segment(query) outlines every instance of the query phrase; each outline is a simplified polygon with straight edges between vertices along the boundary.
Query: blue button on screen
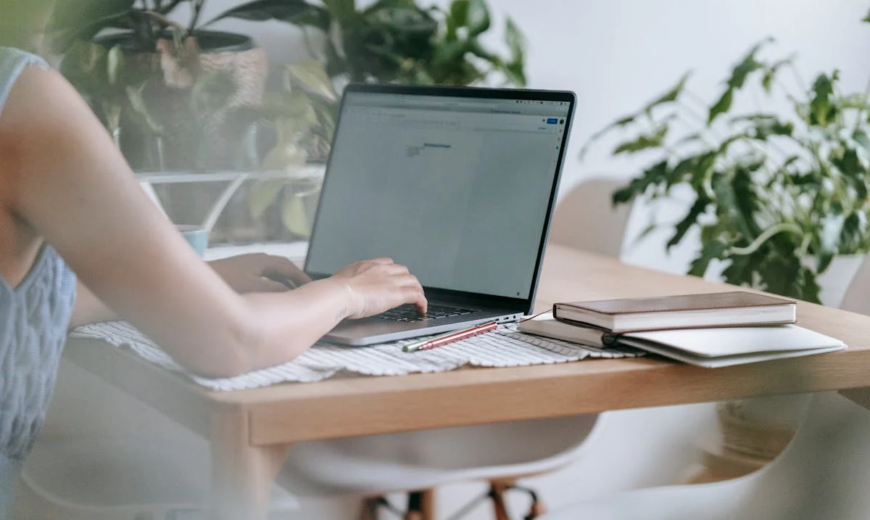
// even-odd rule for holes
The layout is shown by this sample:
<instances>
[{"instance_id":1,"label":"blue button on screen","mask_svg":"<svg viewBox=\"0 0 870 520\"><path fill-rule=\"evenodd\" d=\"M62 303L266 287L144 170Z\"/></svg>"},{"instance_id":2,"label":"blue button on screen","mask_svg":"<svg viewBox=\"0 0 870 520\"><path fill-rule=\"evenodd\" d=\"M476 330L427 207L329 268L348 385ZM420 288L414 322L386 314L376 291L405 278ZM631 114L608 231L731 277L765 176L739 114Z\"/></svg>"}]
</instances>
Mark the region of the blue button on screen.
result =
<instances>
[{"instance_id":1,"label":"blue button on screen","mask_svg":"<svg viewBox=\"0 0 870 520\"><path fill-rule=\"evenodd\" d=\"M554 125L558 123L558 119L556 118L550 118L548 119L547 120L547 124Z\"/></svg>"}]
</instances>

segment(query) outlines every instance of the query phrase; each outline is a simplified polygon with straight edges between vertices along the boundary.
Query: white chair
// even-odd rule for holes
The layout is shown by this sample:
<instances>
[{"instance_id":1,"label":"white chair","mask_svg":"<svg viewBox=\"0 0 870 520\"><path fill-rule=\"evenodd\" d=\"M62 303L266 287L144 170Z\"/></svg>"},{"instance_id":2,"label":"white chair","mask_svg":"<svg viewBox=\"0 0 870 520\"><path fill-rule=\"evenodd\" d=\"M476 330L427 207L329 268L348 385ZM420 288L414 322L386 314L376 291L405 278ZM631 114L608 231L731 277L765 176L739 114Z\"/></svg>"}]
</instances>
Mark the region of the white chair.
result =
<instances>
[{"instance_id":1,"label":"white chair","mask_svg":"<svg viewBox=\"0 0 870 520\"><path fill-rule=\"evenodd\" d=\"M504 516L502 492L519 478L555 470L580 457L603 418L593 415L585 416L296 444L277 480L281 487L301 496L332 496L344 494L378 496L393 492L415 492L409 501L414 510L435 486L472 480L489 481L497 515ZM130 428L125 432L118 431L113 438L97 444L86 436L53 435L40 440L23 474L26 490L53 503L62 503L71 518L96 517L103 511L110 515L145 510L162 514L169 511L202 508L207 503L208 451L201 439L152 436L150 441L130 440ZM609 200L618 183L598 179L577 186L557 209L553 227L552 241L616 257L620 254L629 209L612 210ZM112 414L135 421L124 403L115 403ZM86 412L82 405L69 402L66 407L78 409L78 415L67 413L67 424ZM65 395L80 395L81 388L61 388ZM76 475L75 479L58 479L57 474ZM108 399L92 390L93 399ZM363 505L366 509L376 504L376 498ZM65 421L54 419L52 430ZM100 487L106 481L114 482L112 487ZM533 506L530 517L541 511ZM156 486L144 485L152 481L163 484ZM429 519L418 509L418 518ZM283 497L285 507L290 499Z\"/></svg>"},{"instance_id":2,"label":"white chair","mask_svg":"<svg viewBox=\"0 0 870 520\"><path fill-rule=\"evenodd\" d=\"M870 315L870 254L863 261L857 272L851 281L848 289L840 305L840 309L862 314Z\"/></svg>"},{"instance_id":3,"label":"white chair","mask_svg":"<svg viewBox=\"0 0 870 520\"><path fill-rule=\"evenodd\" d=\"M621 256L627 223L631 214L632 204L626 204L614 207L612 203L612 194L625 183L603 178L595 178L581 183L563 197L558 206L550 229L550 241L559 244L616 258Z\"/></svg>"},{"instance_id":4,"label":"white chair","mask_svg":"<svg viewBox=\"0 0 870 520\"><path fill-rule=\"evenodd\" d=\"M579 504L545 516L544 520L745 520L760 519L817 520L822 519L863 520L870 516L870 474L870 411L835 393L813 395L808 415L791 444L772 464L751 475L734 480L714 484L660 488L624 493Z\"/></svg>"}]
</instances>

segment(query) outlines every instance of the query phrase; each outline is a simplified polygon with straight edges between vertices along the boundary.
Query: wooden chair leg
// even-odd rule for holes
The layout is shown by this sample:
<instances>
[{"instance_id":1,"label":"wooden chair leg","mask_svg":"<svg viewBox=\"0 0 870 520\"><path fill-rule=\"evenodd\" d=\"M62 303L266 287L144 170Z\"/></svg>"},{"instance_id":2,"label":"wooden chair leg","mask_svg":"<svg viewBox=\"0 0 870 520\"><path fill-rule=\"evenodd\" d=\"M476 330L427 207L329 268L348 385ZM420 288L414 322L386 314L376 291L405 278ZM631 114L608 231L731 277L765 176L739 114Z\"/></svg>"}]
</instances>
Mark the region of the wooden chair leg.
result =
<instances>
[{"instance_id":1,"label":"wooden chair leg","mask_svg":"<svg viewBox=\"0 0 870 520\"><path fill-rule=\"evenodd\" d=\"M507 509L504 497L505 491L511 486L503 482L491 482L491 487L490 496L493 504L494 512L494 516L496 520L510 520Z\"/></svg>"},{"instance_id":2,"label":"wooden chair leg","mask_svg":"<svg viewBox=\"0 0 870 520\"><path fill-rule=\"evenodd\" d=\"M408 505L404 520L435 520L434 489L428 489L409 493L408 498Z\"/></svg>"},{"instance_id":3,"label":"wooden chair leg","mask_svg":"<svg viewBox=\"0 0 870 520\"><path fill-rule=\"evenodd\" d=\"M530 510L528 514L523 520L534 520L541 517L546 514L547 510L545 504L536 498L531 505Z\"/></svg>"},{"instance_id":4,"label":"wooden chair leg","mask_svg":"<svg viewBox=\"0 0 870 520\"><path fill-rule=\"evenodd\" d=\"M421 492L421 508L424 520L435 520L435 489L428 489Z\"/></svg>"},{"instance_id":5,"label":"wooden chair leg","mask_svg":"<svg viewBox=\"0 0 870 520\"><path fill-rule=\"evenodd\" d=\"M359 520L377 520L378 501L380 497L373 497L369 498L365 498L362 503L360 509Z\"/></svg>"},{"instance_id":6,"label":"wooden chair leg","mask_svg":"<svg viewBox=\"0 0 870 520\"><path fill-rule=\"evenodd\" d=\"M523 520L534 520L542 516L546 513L546 506L534 490L517 485L516 480L499 480L490 482L491 489L490 496L493 502L495 516L496 520L509 520L505 496L506 492L512 489L528 493L531 499L531 504L528 512L523 518Z\"/></svg>"}]
</instances>

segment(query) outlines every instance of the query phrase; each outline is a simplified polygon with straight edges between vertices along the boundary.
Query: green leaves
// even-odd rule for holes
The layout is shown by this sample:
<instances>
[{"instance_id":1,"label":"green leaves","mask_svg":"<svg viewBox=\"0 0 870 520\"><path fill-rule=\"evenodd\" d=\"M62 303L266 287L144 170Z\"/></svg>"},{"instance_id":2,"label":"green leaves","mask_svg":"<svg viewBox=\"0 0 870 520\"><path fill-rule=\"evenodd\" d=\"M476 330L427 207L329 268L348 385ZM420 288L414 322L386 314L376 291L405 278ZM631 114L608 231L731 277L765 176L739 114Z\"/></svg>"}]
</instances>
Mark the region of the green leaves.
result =
<instances>
[{"instance_id":1,"label":"green leaves","mask_svg":"<svg viewBox=\"0 0 870 520\"><path fill-rule=\"evenodd\" d=\"M686 85L691 76L691 71L682 76L676 85L669 90L646 105L643 110L644 113L650 114L654 108L658 107L665 104L672 103L678 100L680 95L684 92Z\"/></svg>"},{"instance_id":2,"label":"green leaves","mask_svg":"<svg viewBox=\"0 0 870 520\"><path fill-rule=\"evenodd\" d=\"M774 63L766 68L762 81L762 86L767 93L771 93L776 76L782 67L793 65L794 58L793 56Z\"/></svg>"},{"instance_id":3,"label":"green leaves","mask_svg":"<svg viewBox=\"0 0 870 520\"><path fill-rule=\"evenodd\" d=\"M668 160L664 160L650 167L639 177L632 180L629 185L615 192L612 199L614 205L625 204L635 197L642 194L651 186L660 182L667 177L669 170Z\"/></svg>"},{"instance_id":4,"label":"green leaves","mask_svg":"<svg viewBox=\"0 0 870 520\"><path fill-rule=\"evenodd\" d=\"M314 27L325 32L329 30L332 17L328 10L320 6L311 4L303 0L256 0L235 7L221 14L205 25L210 25L220 20L228 18L234 18L252 21L278 20L296 25Z\"/></svg>"},{"instance_id":5,"label":"green leaves","mask_svg":"<svg viewBox=\"0 0 870 520\"><path fill-rule=\"evenodd\" d=\"M287 67L286 71L287 75L284 88L297 86L303 89L307 92L314 94L332 102L338 101L338 95L322 64L318 61L311 60L293 65Z\"/></svg>"},{"instance_id":6,"label":"green leaves","mask_svg":"<svg viewBox=\"0 0 870 520\"><path fill-rule=\"evenodd\" d=\"M120 48L116 46L109 50L107 57L107 80L109 84L113 86L118 84L124 67L124 58L123 53Z\"/></svg>"},{"instance_id":7,"label":"green leaves","mask_svg":"<svg viewBox=\"0 0 870 520\"><path fill-rule=\"evenodd\" d=\"M635 153L646 150L658 148L663 145L669 129L667 126L662 126L647 134L643 134L633 140L622 143L617 146L613 152L613 155L628 154Z\"/></svg>"},{"instance_id":8,"label":"green leaves","mask_svg":"<svg viewBox=\"0 0 870 520\"><path fill-rule=\"evenodd\" d=\"M591 143L613 129L636 129L612 151L614 155L653 151L661 155L612 197L614 204L626 203L643 194L653 199L669 196L674 188L693 191L695 202L673 225L666 249L685 242L691 230L700 228L701 248L690 267L690 274L704 276L713 261L724 262L723 278L729 283L757 288L794 298L818 302L820 290L816 279L838 255L870 253L870 106L866 93L840 94L837 73L819 75L805 96L796 99L778 75L784 68L793 66L793 57L767 62L759 58L760 52L771 40L765 40L749 50L726 78L724 91L708 108L706 117L699 117L694 107L698 99L684 97L686 77L681 78L674 88L592 136ZM791 114L762 112L721 117L733 111L738 91L758 86L773 95L780 95L795 111ZM648 229L665 228L655 218ZM663 115L655 108L665 105L671 108ZM670 123L679 120L679 127Z\"/></svg>"},{"instance_id":9,"label":"green leaves","mask_svg":"<svg viewBox=\"0 0 870 520\"><path fill-rule=\"evenodd\" d=\"M732 106L735 92L743 88L749 76L755 72L761 70L766 70L764 82L771 83L778 69L787 62L779 63L769 67L757 59L758 53L766 46L775 40L768 38L754 46L732 70L731 76L727 81L727 87L717 102L711 107L708 117L708 125L712 123L718 116L729 111Z\"/></svg>"},{"instance_id":10,"label":"green leaves","mask_svg":"<svg viewBox=\"0 0 870 520\"><path fill-rule=\"evenodd\" d=\"M355 0L322 0L329 12L340 24L344 25L352 21L356 16L356 9Z\"/></svg>"},{"instance_id":11,"label":"green leaves","mask_svg":"<svg viewBox=\"0 0 870 520\"><path fill-rule=\"evenodd\" d=\"M454 0L450 6L449 29L455 37L457 29L466 28L470 37L475 37L489 30L491 24L489 10L484 0Z\"/></svg>"},{"instance_id":12,"label":"green leaves","mask_svg":"<svg viewBox=\"0 0 870 520\"><path fill-rule=\"evenodd\" d=\"M708 269L709 265L713 260L722 259L727 259L728 246L718 241L711 241L704 244L700 253L692 262L688 274L693 276L704 277Z\"/></svg>"},{"instance_id":13,"label":"green leaves","mask_svg":"<svg viewBox=\"0 0 870 520\"><path fill-rule=\"evenodd\" d=\"M704 195L699 195L697 199L690 209L687 215L676 226L675 233L666 245L666 251L682 242L687 232L698 223L698 218L705 213L712 201Z\"/></svg>"},{"instance_id":14,"label":"green leaves","mask_svg":"<svg viewBox=\"0 0 870 520\"><path fill-rule=\"evenodd\" d=\"M870 23L870 13L869 11L867 15L862 21L866 23Z\"/></svg>"},{"instance_id":15,"label":"green leaves","mask_svg":"<svg viewBox=\"0 0 870 520\"><path fill-rule=\"evenodd\" d=\"M718 101L711 107L707 121L709 125L720 115L728 112L731 108L733 102L734 90L733 88L728 88L722 95Z\"/></svg>"},{"instance_id":16,"label":"green leaves","mask_svg":"<svg viewBox=\"0 0 870 520\"><path fill-rule=\"evenodd\" d=\"M841 244L840 248L844 251L860 251L866 247L867 235L867 215L863 212L856 211L851 213L844 221L840 238Z\"/></svg>"},{"instance_id":17,"label":"green leaves","mask_svg":"<svg viewBox=\"0 0 870 520\"><path fill-rule=\"evenodd\" d=\"M447 10L420 7L416 0L378 0L359 11L354 0L323 0L324 7L307 0L255 0L224 12L209 23L228 18L237 18L254 21L277 20L305 27L315 27L327 33L325 68L329 77L346 76L352 81L367 82L454 85L470 85L481 81L493 73L502 74L507 84L524 87L526 83L525 66L525 39L514 22L508 18L505 39L510 54L506 58L488 49L479 38L491 28L492 20L486 0L453 0Z\"/></svg>"},{"instance_id":18,"label":"green leaves","mask_svg":"<svg viewBox=\"0 0 870 520\"><path fill-rule=\"evenodd\" d=\"M524 54L527 43L525 37L512 19L508 17L506 28L506 43L511 53L512 62L524 62Z\"/></svg>"},{"instance_id":19,"label":"green leaves","mask_svg":"<svg viewBox=\"0 0 870 520\"><path fill-rule=\"evenodd\" d=\"M754 121L756 123L751 127L750 136L755 139L764 141L773 136L788 137L792 136L795 129L794 124L788 122L784 122L775 117L763 117Z\"/></svg>"},{"instance_id":20,"label":"green leaves","mask_svg":"<svg viewBox=\"0 0 870 520\"><path fill-rule=\"evenodd\" d=\"M527 45L525 37L511 18L508 18L506 24L506 31L505 40L510 52L510 61L503 65L502 70L506 77L509 83L519 87L525 87L527 82L525 71L525 49Z\"/></svg>"},{"instance_id":21,"label":"green leaves","mask_svg":"<svg viewBox=\"0 0 870 520\"><path fill-rule=\"evenodd\" d=\"M635 123L642 118L649 120L653 120L653 112L656 108L676 102L685 90L688 81L692 73L686 73L672 88L649 102L640 110L621 118L594 134L583 146L580 153L580 160L582 160L592 145L613 130L626 127ZM667 125L671 118L667 118L654 131L634 140L620 144L614 153L630 153L662 146L669 130Z\"/></svg>"},{"instance_id":22,"label":"green leaves","mask_svg":"<svg viewBox=\"0 0 870 520\"><path fill-rule=\"evenodd\" d=\"M287 230L298 236L305 238L309 238L311 234L311 226L305 210L304 198L293 194L285 197L282 209L282 221Z\"/></svg>"},{"instance_id":23,"label":"green leaves","mask_svg":"<svg viewBox=\"0 0 870 520\"><path fill-rule=\"evenodd\" d=\"M757 60L757 55L761 49L774 41L773 38L767 38L753 47L752 47L740 63L737 64L732 71L732 74L727 83L729 89L739 90L743 88L748 77L754 72L764 68L764 64Z\"/></svg>"},{"instance_id":24,"label":"green leaves","mask_svg":"<svg viewBox=\"0 0 870 520\"><path fill-rule=\"evenodd\" d=\"M470 36L475 37L489 30L491 23L489 10L485 0L470 0L468 9L467 24Z\"/></svg>"},{"instance_id":25,"label":"green leaves","mask_svg":"<svg viewBox=\"0 0 870 520\"><path fill-rule=\"evenodd\" d=\"M839 79L839 74L836 70L830 77L824 74L818 76L812 88L813 97L810 102L809 109L810 123L825 128L838 116L838 108L834 102L834 86Z\"/></svg>"},{"instance_id":26,"label":"green leaves","mask_svg":"<svg viewBox=\"0 0 870 520\"><path fill-rule=\"evenodd\" d=\"M130 86L126 87L128 99L133 112L138 115L154 135L162 135L164 130L163 126L158 120L153 111L147 105L144 94L144 90L147 86L147 82L143 82L140 86L136 87Z\"/></svg>"}]
</instances>

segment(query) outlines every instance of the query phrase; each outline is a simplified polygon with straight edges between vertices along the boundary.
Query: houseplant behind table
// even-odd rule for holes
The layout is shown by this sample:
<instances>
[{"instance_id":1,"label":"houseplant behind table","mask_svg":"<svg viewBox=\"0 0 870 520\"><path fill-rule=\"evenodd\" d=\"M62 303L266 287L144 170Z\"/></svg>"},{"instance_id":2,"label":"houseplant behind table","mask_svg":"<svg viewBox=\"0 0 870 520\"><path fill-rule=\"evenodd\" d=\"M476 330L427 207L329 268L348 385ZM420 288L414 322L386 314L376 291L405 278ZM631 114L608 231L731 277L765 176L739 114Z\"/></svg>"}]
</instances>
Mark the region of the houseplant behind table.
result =
<instances>
[{"instance_id":1,"label":"houseplant behind table","mask_svg":"<svg viewBox=\"0 0 870 520\"><path fill-rule=\"evenodd\" d=\"M870 245L868 214L870 210L870 125L868 121L870 88L864 93L846 94L839 91L839 73L820 74L807 84L801 78L789 85L782 71L795 71L791 59L765 60L761 56L770 39L752 48L734 68L721 96L708 108L687 90L687 75L673 89L605 130L639 128L641 133L617 146L614 155L645 153L658 155L643 173L614 195L614 204L622 204L642 195L652 200L668 198L677 187L693 192L694 202L678 223L652 222L648 229L672 228L667 248L682 243L694 227L700 230L701 248L691 265L690 275L705 276L714 260L726 264L722 276L725 281L811 302L819 303L818 276L826 271L837 256L866 254ZM734 114L734 100L744 89L753 88L788 101L793 112L781 115L765 111Z\"/></svg>"},{"instance_id":2,"label":"houseplant behind table","mask_svg":"<svg viewBox=\"0 0 870 520\"><path fill-rule=\"evenodd\" d=\"M639 176L613 195L614 204L622 204L642 195L653 200L668 198L677 186L693 192L694 202L680 221L670 224L653 221L648 230L667 226L673 230L667 248L683 242L692 228L700 228L701 248L691 266L690 275L705 276L715 260L725 265L721 276L728 282L818 303L820 298L819 275L824 274L836 258L866 254L870 245L868 222L870 183L870 85L863 93L847 94L839 90L839 73L820 74L806 84L789 58L765 61L761 56L771 39L754 46L734 67L721 95L708 107L687 90L688 77L638 111L618 121L594 137L592 141L615 129L640 129L638 135L618 145L613 154L658 153L658 157ZM735 401L720 404L718 410L725 445L707 452L710 459L756 460L763 464L782 450L802 417L802 401L797 397ZM785 116L765 111L735 114L735 98L746 89L755 87L770 96L778 95L787 100L793 112ZM782 72L788 71L795 80L786 82ZM743 466L746 473L758 467L755 463ZM784 373L780 377L800 377L800 374Z\"/></svg>"}]
</instances>

